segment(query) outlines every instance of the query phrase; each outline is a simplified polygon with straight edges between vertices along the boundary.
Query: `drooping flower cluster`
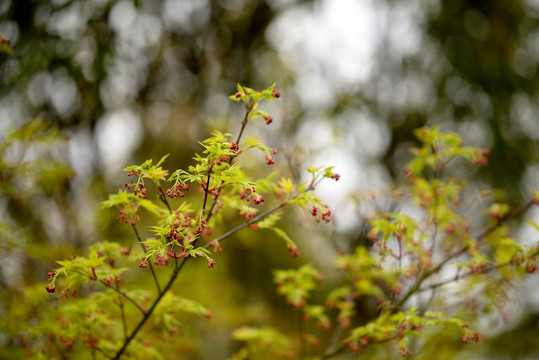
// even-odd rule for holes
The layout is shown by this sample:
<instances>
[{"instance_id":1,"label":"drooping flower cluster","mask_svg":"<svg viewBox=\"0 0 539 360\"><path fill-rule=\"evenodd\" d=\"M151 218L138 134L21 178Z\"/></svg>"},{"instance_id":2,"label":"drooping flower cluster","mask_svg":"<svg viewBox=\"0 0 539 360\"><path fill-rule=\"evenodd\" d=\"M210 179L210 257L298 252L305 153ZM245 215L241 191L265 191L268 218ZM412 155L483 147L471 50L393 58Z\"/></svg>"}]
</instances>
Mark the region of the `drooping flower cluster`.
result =
<instances>
[{"instance_id":1,"label":"drooping flower cluster","mask_svg":"<svg viewBox=\"0 0 539 360\"><path fill-rule=\"evenodd\" d=\"M187 192L188 192L190 188L189 185L180 183L179 182L174 185L171 188L167 189L167 195L169 198L184 197Z\"/></svg>"},{"instance_id":2,"label":"drooping flower cluster","mask_svg":"<svg viewBox=\"0 0 539 360\"><path fill-rule=\"evenodd\" d=\"M260 203L264 202L264 197L256 192L256 188L255 188L251 186L247 186L244 191L243 189L239 194L241 199L246 199L247 202L250 203L252 202L255 205L262 204Z\"/></svg>"},{"instance_id":3,"label":"drooping flower cluster","mask_svg":"<svg viewBox=\"0 0 539 360\"><path fill-rule=\"evenodd\" d=\"M320 214L320 210L317 206L313 205L310 211L311 215L315 217L317 222L323 221L326 222L330 222L331 220L331 210L327 208L323 209Z\"/></svg>"},{"instance_id":4,"label":"drooping flower cluster","mask_svg":"<svg viewBox=\"0 0 539 360\"><path fill-rule=\"evenodd\" d=\"M147 199L147 191L144 183L139 180L136 184L132 179L130 183L125 183L125 187L129 190L133 187L133 193L140 198L145 199ZM134 176L138 176L138 171L136 170L132 170L126 175L129 177Z\"/></svg>"},{"instance_id":5,"label":"drooping flower cluster","mask_svg":"<svg viewBox=\"0 0 539 360\"><path fill-rule=\"evenodd\" d=\"M117 216L116 221L124 222L125 223L134 226L139 219L140 221L140 217L138 213L140 206L134 202L126 202L123 209L120 209L118 217Z\"/></svg>"}]
</instances>

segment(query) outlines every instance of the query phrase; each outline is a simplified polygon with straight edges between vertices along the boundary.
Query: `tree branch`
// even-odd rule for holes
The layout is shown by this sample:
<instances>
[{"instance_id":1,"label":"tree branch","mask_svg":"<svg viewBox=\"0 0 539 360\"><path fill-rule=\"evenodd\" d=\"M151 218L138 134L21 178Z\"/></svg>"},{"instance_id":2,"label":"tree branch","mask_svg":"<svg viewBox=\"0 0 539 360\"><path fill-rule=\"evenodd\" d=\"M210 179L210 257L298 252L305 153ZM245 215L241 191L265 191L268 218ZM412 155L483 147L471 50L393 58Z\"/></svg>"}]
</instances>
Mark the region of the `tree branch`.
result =
<instances>
[{"instance_id":1,"label":"tree branch","mask_svg":"<svg viewBox=\"0 0 539 360\"><path fill-rule=\"evenodd\" d=\"M211 243L221 242L228 238L234 234L242 229L259 221L265 217L288 204L289 203L285 201L269 209L250 220L240 225L217 238L209 242L202 247L208 248L213 244Z\"/></svg>"},{"instance_id":2,"label":"tree branch","mask_svg":"<svg viewBox=\"0 0 539 360\"><path fill-rule=\"evenodd\" d=\"M396 308L401 307L412 295L421 290L421 286L425 280L434 274L438 273L448 262L465 253L469 250L469 246L464 246L459 250L451 255L450 255L434 268L425 272L422 276L419 276L414 284L396 305ZM479 241L485 238L506 222L513 219L534 205L534 199L531 199L514 210L505 216L499 219L497 223L487 228L477 236L477 240Z\"/></svg>"},{"instance_id":3,"label":"tree branch","mask_svg":"<svg viewBox=\"0 0 539 360\"><path fill-rule=\"evenodd\" d=\"M202 213L201 217L201 221L203 219L206 207L207 199L209 191L211 177L212 169L213 164L210 163L208 170L206 185L204 188L204 197L203 204L201 212Z\"/></svg>"},{"instance_id":4,"label":"tree branch","mask_svg":"<svg viewBox=\"0 0 539 360\"><path fill-rule=\"evenodd\" d=\"M480 272L469 272L461 275L459 274L450 279L444 280L437 283L432 284L422 288L418 289L417 292L423 292L423 291L435 289L453 282L469 277L473 275L481 275L510 265L514 265L516 263L515 259L507 262L499 264L492 265L487 267ZM529 255L529 259L539 255L539 250Z\"/></svg>"},{"instance_id":5,"label":"tree branch","mask_svg":"<svg viewBox=\"0 0 539 360\"><path fill-rule=\"evenodd\" d=\"M144 313L143 317L129 336L124 342L123 346L120 349L116 354L113 359L118 360L125 351L127 347L130 343L136 336L142 327L151 316L153 312L161 300L164 295L170 288L176 279L182 266L181 266L177 269L176 269L162 291L160 291L157 297L147 312ZM186 262L184 260L183 264Z\"/></svg>"},{"instance_id":6,"label":"tree branch","mask_svg":"<svg viewBox=\"0 0 539 360\"><path fill-rule=\"evenodd\" d=\"M172 210L168 202L166 195L163 190L161 186L159 184L158 189L160 193L159 197L162 202L166 205L169 211L169 213L172 213Z\"/></svg>"}]
</instances>

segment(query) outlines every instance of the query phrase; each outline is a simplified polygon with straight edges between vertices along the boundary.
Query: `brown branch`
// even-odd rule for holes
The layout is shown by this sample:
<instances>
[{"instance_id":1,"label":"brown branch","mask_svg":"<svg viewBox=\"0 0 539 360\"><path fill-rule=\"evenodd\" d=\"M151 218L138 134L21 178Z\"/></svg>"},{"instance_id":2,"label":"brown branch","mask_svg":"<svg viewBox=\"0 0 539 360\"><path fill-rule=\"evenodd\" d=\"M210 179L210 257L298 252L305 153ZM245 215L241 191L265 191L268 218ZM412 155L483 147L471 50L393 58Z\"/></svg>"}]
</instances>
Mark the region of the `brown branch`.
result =
<instances>
[{"instance_id":1,"label":"brown branch","mask_svg":"<svg viewBox=\"0 0 539 360\"><path fill-rule=\"evenodd\" d=\"M161 300L164 295L170 288L176 279L182 266L176 269L162 291L160 291L157 297L154 301L152 305L147 312L144 313L143 317L129 336L124 342L123 346L120 349L116 354L113 359L118 360L125 351L127 347L135 337L142 327L151 316L153 312Z\"/></svg>"},{"instance_id":2,"label":"brown branch","mask_svg":"<svg viewBox=\"0 0 539 360\"><path fill-rule=\"evenodd\" d=\"M235 143L239 145L243 132L247 124L249 119L248 118L250 113L252 109L248 106L243 120L241 124L241 127L236 140Z\"/></svg>"},{"instance_id":3,"label":"brown branch","mask_svg":"<svg viewBox=\"0 0 539 360\"><path fill-rule=\"evenodd\" d=\"M228 238L234 234L242 229L259 221L265 217L288 204L286 201L285 201L269 209L250 220L240 225L217 238L211 241L203 246L205 248L209 248L213 244L217 242L221 242Z\"/></svg>"},{"instance_id":4,"label":"brown branch","mask_svg":"<svg viewBox=\"0 0 539 360\"><path fill-rule=\"evenodd\" d=\"M161 186L159 184L158 189L160 193L159 198L167 207L169 211L169 213L172 213L172 210L168 202L167 197L163 190Z\"/></svg>"},{"instance_id":5,"label":"brown branch","mask_svg":"<svg viewBox=\"0 0 539 360\"><path fill-rule=\"evenodd\" d=\"M204 215L209 191L211 176L213 164L210 163L208 170L206 185L204 188L204 197L203 204L201 212L202 213L201 218L202 221Z\"/></svg>"}]
</instances>

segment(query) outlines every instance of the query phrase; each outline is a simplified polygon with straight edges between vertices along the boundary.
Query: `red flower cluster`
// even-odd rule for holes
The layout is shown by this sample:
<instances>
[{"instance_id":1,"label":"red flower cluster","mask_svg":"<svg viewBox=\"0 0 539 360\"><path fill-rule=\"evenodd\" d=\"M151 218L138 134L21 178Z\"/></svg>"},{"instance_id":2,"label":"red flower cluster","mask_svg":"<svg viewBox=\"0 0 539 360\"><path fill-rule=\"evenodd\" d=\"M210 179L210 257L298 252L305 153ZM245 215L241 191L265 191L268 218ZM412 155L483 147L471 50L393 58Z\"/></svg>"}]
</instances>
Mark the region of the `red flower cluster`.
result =
<instances>
[{"instance_id":1,"label":"red flower cluster","mask_svg":"<svg viewBox=\"0 0 539 360\"><path fill-rule=\"evenodd\" d=\"M412 353L409 349L404 346L399 346L399 355L402 357L404 357L412 355Z\"/></svg>"},{"instance_id":2,"label":"red flower cluster","mask_svg":"<svg viewBox=\"0 0 539 360\"><path fill-rule=\"evenodd\" d=\"M487 264L475 264L470 266L470 272L471 274L476 273L480 273L484 272L487 268Z\"/></svg>"},{"instance_id":3,"label":"red flower cluster","mask_svg":"<svg viewBox=\"0 0 539 360\"><path fill-rule=\"evenodd\" d=\"M291 253L292 257L299 257L300 255L297 246L288 246L287 248L290 253Z\"/></svg>"},{"instance_id":4,"label":"red flower cluster","mask_svg":"<svg viewBox=\"0 0 539 360\"><path fill-rule=\"evenodd\" d=\"M167 196L170 198L180 197L184 197L186 192L188 192L190 188L189 189L189 185L185 185L180 183L177 183L167 190Z\"/></svg>"},{"instance_id":5,"label":"red flower cluster","mask_svg":"<svg viewBox=\"0 0 539 360\"><path fill-rule=\"evenodd\" d=\"M138 196L140 198L147 199L147 191L145 187L144 183L140 182L137 187L136 185L134 189L134 194Z\"/></svg>"},{"instance_id":6,"label":"red flower cluster","mask_svg":"<svg viewBox=\"0 0 539 360\"><path fill-rule=\"evenodd\" d=\"M474 342L478 342L479 338L479 336L478 332L475 332L471 335L473 336L468 335L464 335L461 339L462 342L465 343L469 343L470 340L473 340Z\"/></svg>"},{"instance_id":7,"label":"red flower cluster","mask_svg":"<svg viewBox=\"0 0 539 360\"><path fill-rule=\"evenodd\" d=\"M361 354L363 351L357 343L352 342L348 342L345 340L343 340L343 343L347 344L348 349L352 351L356 354Z\"/></svg>"},{"instance_id":8,"label":"red flower cluster","mask_svg":"<svg viewBox=\"0 0 539 360\"><path fill-rule=\"evenodd\" d=\"M257 213L256 210L257 209L246 207L248 208L240 208L240 216L244 218L246 222L250 220L255 217Z\"/></svg>"},{"instance_id":9,"label":"red flower cluster","mask_svg":"<svg viewBox=\"0 0 539 360\"><path fill-rule=\"evenodd\" d=\"M235 152L239 150L239 145L237 143L233 142L229 144L231 145L230 146L229 149Z\"/></svg>"},{"instance_id":10,"label":"red flower cluster","mask_svg":"<svg viewBox=\"0 0 539 360\"><path fill-rule=\"evenodd\" d=\"M130 202L126 202L124 208L120 210L118 217L117 216L116 221L121 221L133 226L140 219L139 214L138 216L139 205L133 202L129 203Z\"/></svg>"},{"instance_id":11,"label":"red flower cluster","mask_svg":"<svg viewBox=\"0 0 539 360\"><path fill-rule=\"evenodd\" d=\"M210 243L213 248L213 253L222 252L223 250L223 249L220 242L218 241L213 241Z\"/></svg>"},{"instance_id":12,"label":"red flower cluster","mask_svg":"<svg viewBox=\"0 0 539 360\"><path fill-rule=\"evenodd\" d=\"M254 194L253 197L254 204L257 205L263 202L264 202L264 200L263 196L258 194Z\"/></svg>"},{"instance_id":13,"label":"red flower cluster","mask_svg":"<svg viewBox=\"0 0 539 360\"><path fill-rule=\"evenodd\" d=\"M143 198L146 199L147 197L147 192L145 186L143 182L139 182L135 183L133 180L129 183L125 183L124 185L128 190L134 187L134 194L138 196L139 198ZM137 170L131 170L127 175L128 177L133 176L138 176L138 174Z\"/></svg>"},{"instance_id":14,"label":"red flower cluster","mask_svg":"<svg viewBox=\"0 0 539 360\"><path fill-rule=\"evenodd\" d=\"M266 160L266 164L270 165L275 163L274 159L269 155L267 155L265 156Z\"/></svg>"},{"instance_id":15,"label":"red flower cluster","mask_svg":"<svg viewBox=\"0 0 539 360\"><path fill-rule=\"evenodd\" d=\"M164 258L160 253L157 253L156 258L155 256L154 264L158 266L165 266L169 263L170 259L169 257Z\"/></svg>"},{"instance_id":16,"label":"red flower cluster","mask_svg":"<svg viewBox=\"0 0 539 360\"><path fill-rule=\"evenodd\" d=\"M194 231L195 234L200 234L200 238L203 238L211 235L211 227L207 221L203 219L200 221L200 225L197 226Z\"/></svg>"},{"instance_id":17,"label":"red flower cluster","mask_svg":"<svg viewBox=\"0 0 539 360\"><path fill-rule=\"evenodd\" d=\"M269 114L267 114L263 116L264 120L266 121L266 125L267 125L271 124L273 119L272 118Z\"/></svg>"},{"instance_id":18,"label":"red flower cluster","mask_svg":"<svg viewBox=\"0 0 539 360\"><path fill-rule=\"evenodd\" d=\"M331 218L330 219L331 214L331 210L329 209L325 209L322 213L322 220L324 220L326 222L330 222Z\"/></svg>"},{"instance_id":19,"label":"red flower cluster","mask_svg":"<svg viewBox=\"0 0 539 360\"><path fill-rule=\"evenodd\" d=\"M264 202L264 197L261 195L256 193L256 189L253 187L249 186L245 188L245 191L241 191L240 190L239 195L241 199L246 199L247 203L252 201L255 205L261 204L260 203ZM250 195L247 195L246 191L250 192Z\"/></svg>"},{"instance_id":20,"label":"red flower cluster","mask_svg":"<svg viewBox=\"0 0 539 360\"><path fill-rule=\"evenodd\" d=\"M67 338L61 335L59 336L60 340L60 341L64 347L68 348L72 348L76 341L76 338L74 337L70 339Z\"/></svg>"},{"instance_id":21,"label":"red flower cluster","mask_svg":"<svg viewBox=\"0 0 539 360\"><path fill-rule=\"evenodd\" d=\"M320 220L322 220L326 222L330 222L331 220L331 210L326 208L326 209L323 210L320 217L316 219L318 223ZM314 204L310 212L312 216L317 217L319 213L319 208L316 206Z\"/></svg>"},{"instance_id":22,"label":"red flower cluster","mask_svg":"<svg viewBox=\"0 0 539 360\"><path fill-rule=\"evenodd\" d=\"M103 279L108 286L112 286L115 283L119 283L121 279L120 278L118 275L112 276L113 275L105 277Z\"/></svg>"},{"instance_id":23,"label":"red flower cluster","mask_svg":"<svg viewBox=\"0 0 539 360\"><path fill-rule=\"evenodd\" d=\"M71 291L70 292L68 287L67 289L63 290L60 291L60 294L63 299L66 299L70 294L72 297L76 297L77 295L77 291L78 290L74 289Z\"/></svg>"},{"instance_id":24,"label":"red flower cluster","mask_svg":"<svg viewBox=\"0 0 539 360\"><path fill-rule=\"evenodd\" d=\"M491 152L487 149L477 149L477 153L478 157L474 158L474 163L481 166L487 165L488 161L488 157L490 153Z\"/></svg>"}]
</instances>

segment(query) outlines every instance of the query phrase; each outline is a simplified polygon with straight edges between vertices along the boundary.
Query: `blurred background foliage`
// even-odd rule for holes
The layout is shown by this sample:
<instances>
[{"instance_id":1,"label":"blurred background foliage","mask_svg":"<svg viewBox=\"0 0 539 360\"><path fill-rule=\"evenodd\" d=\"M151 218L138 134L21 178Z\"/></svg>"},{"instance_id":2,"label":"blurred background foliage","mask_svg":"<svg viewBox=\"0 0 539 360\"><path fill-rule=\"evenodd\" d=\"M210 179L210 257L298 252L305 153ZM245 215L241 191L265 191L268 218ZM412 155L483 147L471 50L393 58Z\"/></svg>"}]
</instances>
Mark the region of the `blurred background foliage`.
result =
<instances>
[{"instance_id":1,"label":"blurred background foliage","mask_svg":"<svg viewBox=\"0 0 539 360\"><path fill-rule=\"evenodd\" d=\"M55 260L83 251L85 246L103 239L130 243L130 233L113 221L116 214L99 211L99 202L125 182L122 167L171 153L165 165L172 170L186 165L212 129L233 132L239 129L242 109L227 99L238 82L259 90L276 81L283 100L268 107L275 120L271 127L254 124L249 130L280 151L276 159L281 172L302 180L305 166L332 165L344 176L340 182L323 188L319 195L335 208L336 226L323 228L300 213L291 213L286 228L299 241L303 259L291 260L284 246L270 234L245 231L225 244L225 252L217 257L218 267L209 273L193 264L177 285L215 312L212 322L185 321L183 348L195 351L199 359L213 359L217 350L224 357L236 348L229 335L237 326L273 324L292 334L297 326L288 320L294 316L271 286L272 269L296 266L305 261L331 268L331 238L345 248L365 238L355 202L348 201L348 192L357 198L368 188L383 189L402 178L402 167L409 158L408 149L414 142L412 129L435 122L460 133L468 144L490 149L490 161L470 180L479 187L492 188L495 198L516 206L539 184L539 86L537 72L539 57L539 3L531 0L502 1L428 0L399 1L331 0L4 0L0 2L0 36L11 41L12 53L0 55L1 221L0 355L21 356L21 324L39 320L40 307L47 298L29 290L44 281ZM536 347L513 349L494 339L493 346L499 358L538 356ZM537 336L537 315L521 322L515 331L530 339ZM520 313L538 311L537 295L522 293ZM16 321L24 308L27 319ZM251 166L264 167L262 159Z\"/></svg>"}]
</instances>

